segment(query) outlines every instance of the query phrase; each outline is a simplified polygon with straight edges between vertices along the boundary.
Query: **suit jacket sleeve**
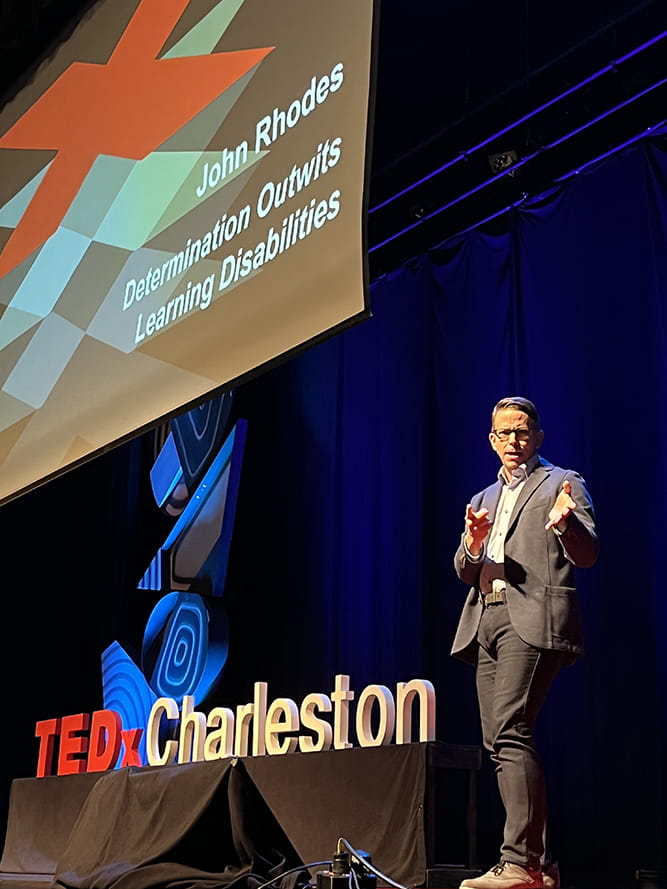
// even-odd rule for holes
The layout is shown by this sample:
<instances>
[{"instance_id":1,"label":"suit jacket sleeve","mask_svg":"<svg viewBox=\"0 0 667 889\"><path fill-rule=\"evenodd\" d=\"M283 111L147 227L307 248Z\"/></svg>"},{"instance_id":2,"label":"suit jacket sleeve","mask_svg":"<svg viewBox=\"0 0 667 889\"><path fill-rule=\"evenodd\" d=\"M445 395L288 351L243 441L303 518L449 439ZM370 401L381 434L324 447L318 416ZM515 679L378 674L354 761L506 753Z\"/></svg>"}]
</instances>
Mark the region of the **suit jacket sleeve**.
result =
<instances>
[{"instance_id":1,"label":"suit jacket sleeve","mask_svg":"<svg viewBox=\"0 0 667 889\"><path fill-rule=\"evenodd\" d=\"M597 559L599 551L599 543L595 526L595 520L592 502L583 479L578 473L570 471L565 475L571 486L571 496L576 505L576 509L568 516L566 529L559 537L566 558L577 567L591 567Z\"/></svg>"},{"instance_id":2,"label":"suit jacket sleeve","mask_svg":"<svg viewBox=\"0 0 667 889\"><path fill-rule=\"evenodd\" d=\"M465 547L464 542L466 531L464 528L454 559L454 564L455 570L459 578L471 587L476 587L484 559L485 551L485 546L482 550L478 558L473 558L469 555ZM482 500L483 492L473 497L471 503L473 510L477 511L480 507Z\"/></svg>"}]
</instances>

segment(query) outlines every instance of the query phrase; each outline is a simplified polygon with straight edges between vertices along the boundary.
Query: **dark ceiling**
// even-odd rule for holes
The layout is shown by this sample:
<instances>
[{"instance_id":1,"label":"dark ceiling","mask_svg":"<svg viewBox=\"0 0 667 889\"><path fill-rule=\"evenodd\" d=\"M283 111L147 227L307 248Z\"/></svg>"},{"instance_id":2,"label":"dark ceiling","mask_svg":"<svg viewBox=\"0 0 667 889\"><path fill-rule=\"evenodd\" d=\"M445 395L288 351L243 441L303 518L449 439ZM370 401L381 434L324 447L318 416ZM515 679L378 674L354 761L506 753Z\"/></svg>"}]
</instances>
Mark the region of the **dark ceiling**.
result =
<instances>
[{"instance_id":1,"label":"dark ceiling","mask_svg":"<svg viewBox=\"0 0 667 889\"><path fill-rule=\"evenodd\" d=\"M667 24L666 0L522 0L513 4L484 0L451 3L435 0L381 0L377 82L370 193L369 240L372 277L512 204L539 193L553 181L667 118L667 41L660 37ZM8 98L37 59L74 24L91 0L0 0L0 96ZM514 159L515 167L504 173L504 164ZM377 208L405 188L407 193ZM426 179L420 187L409 188L418 179ZM550 107L534 114L546 102Z\"/></svg>"}]
</instances>

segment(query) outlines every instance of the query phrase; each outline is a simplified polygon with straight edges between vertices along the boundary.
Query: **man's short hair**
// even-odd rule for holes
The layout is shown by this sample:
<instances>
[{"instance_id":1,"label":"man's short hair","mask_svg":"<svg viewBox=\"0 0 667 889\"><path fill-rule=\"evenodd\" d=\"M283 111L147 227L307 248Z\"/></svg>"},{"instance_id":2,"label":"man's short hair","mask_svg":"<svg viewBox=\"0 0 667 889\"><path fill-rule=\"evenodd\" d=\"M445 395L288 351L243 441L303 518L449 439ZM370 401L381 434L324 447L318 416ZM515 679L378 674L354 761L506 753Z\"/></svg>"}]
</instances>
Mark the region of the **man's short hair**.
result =
<instances>
[{"instance_id":1,"label":"man's short hair","mask_svg":"<svg viewBox=\"0 0 667 889\"><path fill-rule=\"evenodd\" d=\"M497 403L493 409L491 419L491 428L493 432L494 427L495 417L498 411L512 408L517 409L525 413L531 421L533 428L538 430L541 428L539 415L536 407L532 401L520 396L504 397Z\"/></svg>"}]
</instances>

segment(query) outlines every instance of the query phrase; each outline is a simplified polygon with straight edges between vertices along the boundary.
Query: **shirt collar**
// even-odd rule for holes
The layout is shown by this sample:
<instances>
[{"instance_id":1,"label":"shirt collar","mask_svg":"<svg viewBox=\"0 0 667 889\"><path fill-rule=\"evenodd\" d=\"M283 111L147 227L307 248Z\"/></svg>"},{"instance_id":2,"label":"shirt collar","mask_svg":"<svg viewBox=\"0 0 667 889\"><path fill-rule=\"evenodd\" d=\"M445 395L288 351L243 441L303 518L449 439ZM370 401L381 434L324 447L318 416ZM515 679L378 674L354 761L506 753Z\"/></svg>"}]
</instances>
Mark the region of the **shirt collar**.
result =
<instances>
[{"instance_id":1,"label":"shirt collar","mask_svg":"<svg viewBox=\"0 0 667 889\"><path fill-rule=\"evenodd\" d=\"M536 453L527 461L516 468L512 473L512 478L511 482L507 482L503 472L503 467L501 466L498 473L498 477L501 483L510 489L514 489L518 485L526 480L539 463L539 455Z\"/></svg>"}]
</instances>

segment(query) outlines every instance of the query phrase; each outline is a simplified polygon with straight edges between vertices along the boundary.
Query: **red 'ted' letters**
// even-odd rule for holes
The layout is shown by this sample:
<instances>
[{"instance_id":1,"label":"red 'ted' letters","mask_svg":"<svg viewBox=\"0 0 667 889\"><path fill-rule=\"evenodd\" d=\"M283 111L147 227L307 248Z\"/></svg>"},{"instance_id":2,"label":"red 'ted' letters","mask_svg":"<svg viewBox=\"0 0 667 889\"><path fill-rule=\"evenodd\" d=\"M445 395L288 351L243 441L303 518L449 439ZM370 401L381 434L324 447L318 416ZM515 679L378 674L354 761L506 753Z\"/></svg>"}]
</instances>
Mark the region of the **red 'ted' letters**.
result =
<instances>
[{"instance_id":1,"label":"red 'ted' letters","mask_svg":"<svg viewBox=\"0 0 667 889\"><path fill-rule=\"evenodd\" d=\"M53 774L56 743L58 738L57 775L104 771L113 767L118 760L124 736L120 714L111 710L99 710L92 713L92 724L90 715L83 713L37 722L35 728L35 736L40 740L37 769L37 778ZM141 764L136 749L138 738L130 747L128 764Z\"/></svg>"}]
</instances>

